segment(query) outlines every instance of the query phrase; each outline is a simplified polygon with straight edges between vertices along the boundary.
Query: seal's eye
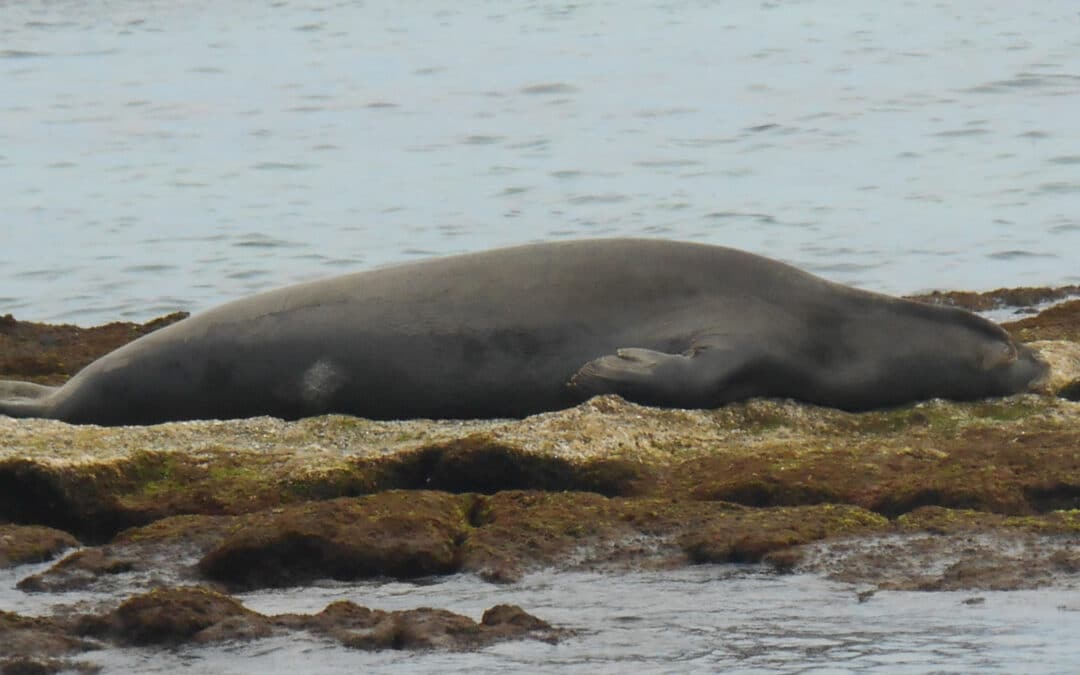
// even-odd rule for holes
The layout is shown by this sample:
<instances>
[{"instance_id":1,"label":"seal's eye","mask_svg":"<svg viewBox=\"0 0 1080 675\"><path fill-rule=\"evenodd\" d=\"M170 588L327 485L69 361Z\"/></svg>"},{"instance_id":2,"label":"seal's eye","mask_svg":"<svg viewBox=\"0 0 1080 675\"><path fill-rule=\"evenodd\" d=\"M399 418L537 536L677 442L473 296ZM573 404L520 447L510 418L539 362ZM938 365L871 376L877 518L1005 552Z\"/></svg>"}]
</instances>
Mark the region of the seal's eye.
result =
<instances>
[{"instance_id":1,"label":"seal's eye","mask_svg":"<svg viewBox=\"0 0 1080 675\"><path fill-rule=\"evenodd\" d=\"M981 347L978 359L979 365L982 369L989 370L1006 366L1016 361L1018 357L1017 351L1015 347L1012 343L1002 342L995 342Z\"/></svg>"}]
</instances>

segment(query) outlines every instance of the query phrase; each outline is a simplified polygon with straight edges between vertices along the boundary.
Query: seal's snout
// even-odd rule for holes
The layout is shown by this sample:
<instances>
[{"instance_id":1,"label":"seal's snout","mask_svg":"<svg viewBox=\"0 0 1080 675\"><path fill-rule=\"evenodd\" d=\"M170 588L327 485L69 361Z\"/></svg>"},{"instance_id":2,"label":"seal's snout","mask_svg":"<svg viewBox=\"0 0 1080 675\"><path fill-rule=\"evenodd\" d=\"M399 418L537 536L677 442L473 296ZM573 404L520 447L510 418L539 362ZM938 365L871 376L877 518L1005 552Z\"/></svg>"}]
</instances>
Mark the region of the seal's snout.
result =
<instances>
[{"instance_id":1,"label":"seal's snout","mask_svg":"<svg viewBox=\"0 0 1080 675\"><path fill-rule=\"evenodd\" d=\"M1013 367L1017 372L1017 378L1022 384L1022 389L1027 391L1045 393L1050 393L1051 373L1051 368L1048 362L1043 359L1033 350L1021 344L1018 348L1018 358Z\"/></svg>"}]
</instances>

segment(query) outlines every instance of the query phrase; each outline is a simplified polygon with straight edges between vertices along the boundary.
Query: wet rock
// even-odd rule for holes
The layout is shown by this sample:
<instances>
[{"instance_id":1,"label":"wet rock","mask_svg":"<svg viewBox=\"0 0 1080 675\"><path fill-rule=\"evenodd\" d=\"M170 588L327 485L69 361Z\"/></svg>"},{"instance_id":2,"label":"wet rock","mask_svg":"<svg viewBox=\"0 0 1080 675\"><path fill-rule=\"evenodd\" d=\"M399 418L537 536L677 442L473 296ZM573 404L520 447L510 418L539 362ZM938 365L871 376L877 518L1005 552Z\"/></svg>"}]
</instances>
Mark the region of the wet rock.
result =
<instances>
[{"instance_id":1,"label":"wet rock","mask_svg":"<svg viewBox=\"0 0 1080 675\"><path fill-rule=\"evenodd\" d=\"M1065 385L1058 391L1058 395L1068 400L1075 401L1080 401L1080 378Z\"/></svg>"},{"instance_id":2,"label":"wet rock","mask_svg":"<svg viewBox=\"0 0 1080 675\"><path fill-rule=\"evenodd\" d=\"M57 325L18 321L10 314L0 317L0 379L15 379L46 384L60 384L94 360L128 342L188 316L187 312L178 312L141 324L118 322L91 328L82 328L70 325Z\"/></svg>"},{"instance_id":3,"label":"wet rock","mask_svg":"<svg viewBox=\"0 0 1080 675\"><path fill-rule=\"evenodd\" d=\"M910 299L926 303L960 307L972 311L979 312L1008 307L1030 309L1041 304L1074 296L1080 295L1080 286L1070 285L1056 288L1038 287L1004 288L983 292L955 291L935 291L926 294L906 296Z\"/></svg>"},{"instance_id":4,"label":"wet rock","mask_svg":"<svg viewBox=\"0 0 1080 675\"><path fill-rule=\"evenodd\" d=\"M133 558L114 557L104 550L95 548L81 550L66 557L44 572L26 577L17 584L18 589L28 592L62 592L84 588L103 575L114 575L132 571L139 562Z\"/></svg>"},{"instance_id":5,"label":"wet rock","mask_svg":"<svg viewBox=\"0 0 1080 675\"><path fill-rule=\"evenodd\" d=\"M331 500L241 517L222 543L208 552L199 563L199 569L207 578L241 588L293 585L317 578L352 579L382 576L408 578L450 573L457 570L457 544L466 534L471 498L431 492L389 492L367 498Z\"/></svg>"},{"instance_id":6,"label":"wet rock","mask_svg":"<svg viewBox=\"0 0 1080 675\"><path fill-rule=\"evenodd\" d=\"M115 643L134 645L197 643L267 636L271 631L270 622L263 616L246 608L234 599L204 588L182 587L155 590L129 599L108 614L85 616L76 625L77 633L103 638Z\"/></svg>"},{"instance_id":7,"label":"wet rock","mask_svg":"<svg viewBox=\"0 0 1080 675\"><path fill-rule=\"evenodd\" d=\"M85 662L75 662L57 659L45 659L15 658L13 659L0 659L0 675L51 675L55 673L78 673L91 674L101 672L101 667Z\"/></svg>"},{"instance_id":8,"label":"wet rock","mask_svg":"<svg viewBox=\"0 0 1080 675\"><path fill-rule=\"evenodd\" d=\"M819 506L796 507L747 510L723 513L702 527L682 535L680 542L691 560L698 563L743 563L760 562L768 554L784 549L817 540L877 532L888 526L888 520L881 516L856 507L826 504Z\"/></svg>"},{"instance_id":9,"label":"wet rock","mask_svg":"<svg viewBox=\"0 0 1080 675\"><path fill-rule=\"evenodd\" d=\"M625 569L656 561L668 563L675 557L684 562L685 554L673 541L679 534L696 529L737 506L725 503L653 498L610 498L590 493L549 493L537 491L504 491L492 496L478 498L471 519L474 528L461 544L461 569L495 582L514 582L526 571L546 566Z\"/></svg>"},{"instance_id":10,"label":"wet rock","mask_svg":"<svg viewBox=\"0 0 1080 675\"><path fill-rule=\"evenodd\" d=\"M79 653L98 648L98 644L69 633L65 626L50 618L42 617L25 617L14 613L0 611L0 659L27 660L37 661L41 659L50 660Z\"/></svg>"},{"instance_id":11,"label":"wet rock","mask_svg":"<svg viewBox=\"0 0 1080 675\"><path fill-rule=\"evenodd\" d=\"M1047 309L1035 316L1022 319L1018 321L1001 324L1017 339L1024 342L1042 340L1061 340L1075 342L1080 342L1080 300L1072 300Z\"/></svg>"},{"instance_id":12,"label":"wet rock","mask_svg":"<svg viewBox=\"0 0 1080 675\"><path fill-rule=\"evenodd\" d=\"M535 631L552 629L550 624L526 612L520 607L516 605L502 604L493 607L485 611L481 620L481 624L488 627L509 627L514 630Z\"/></svg>"},{"instance_id":13,"label":"wet rock","mask_svg":"<svg viewBox=\"0 0 1080 675\"><path fill-rule=\"evenodd\" d=\"M528 637L555 642L567 632L553 629L548 623L529 614L517 606L500 605L486 611L480 624L464 616L440 609L426 608L389 612L365 608L348 601L333 602L317 615L281 615L273 619L277 625L306 630L329 637L347 647L367 650L390 649L431 649L460 650L475 649L497 641Z\"/></svg>"},{"instance_id":14,"label":"wet rock","mask_svg":"<svg viewBox=\"0 0 1080 675\"><path fill-rule=\"evenodd\" d=\"M30 618L0 611L0 672L57 672L65 669L96 673L97 666L64 658L104 646L100 641L122 647L173 646L257 639L284 632L302 630L329 637L346 646L361 649L475 649L498 641L529 638L554 642L569 634L515 606L501 605L486 611L481 622L442 609L424 608L392 612L368 609L347 601L335 602L315 615L287 614L269 617L248 609L232 597L201 587L170 587L131 597L112 609L97 613L63 617Z\"/></svg>"},{"instance_id":15,"label":"wet rock","mask_svg":"<svg viewBox=\"0 0 1080 675\"><path fill-rule=\"evenodd\" d=\"M1050 373L1044 384L1045 393L1057 395L1070 400L1077 400L1077 394L1080 394L1080 343L1061 340L1041 340L1029 344L1050 367Z\"/></svg>"},{"instance_id":16,"label":"wet rock","mask_svg":"<svg viewBox=\"0 0 1080 675\"><path fill-rule=\"evenodd\" d=\"M884 535L814 544L803 547L801 560L795 567L796 571L822 574L834 580L861 585L871 584L879 590L952 591L959 590L1011 590L1032 589L1046 586L1077 587L1074 565L1075 536L1045 535L1009 528L992 528L978 533Z\"/></svg>"},{"instance_id":17,"label":"wet rock","mask_svg":"<svg viewBox=\"0 0 1080 675\"><path fill-rule=\"evenodd\" d=\"M0 525L0 568L9 567L30 563L43 562L51 559L65 550L79 546L79 542L71 535L66 532L47 527L10 525Z\"/></svg>"},{"instance_id":18,"label":"wet rock","mask_svg":"<svg viewBox=\"0 0 1080 675\"><path fill-rule=\"evenodd\" d=\"M607 495L633 494L643 492L649 476L640 464L626 461L599 459L583 463L529 452L500 440L492 433L474 433L462 438L427 446L416 451L401 454L385 468L384 482L389 486L411 489L426 489L489 494L503 490L535 489L557 491L572 490L596 492Z\"/></svg>"},{"instance_id":19,"label":"wet rock","mask_svg":"<svg viewBox=\"0 0 1080 675\"><path fill-rule=\"evenodd\" d=\"M464 432L474 440L477 426L487 425L498 444L465 442L454 447L454 489L471 483L489 488L498 467L523 462L517 479L525 483L537 477L542 487L587 486L582 477L616 455L634 470L605 473L609 492L644 498L663 496L769 506L847 503L894 516L926 504L1023 514L1080 504L1080 460L1072 451L1080 437L1080 408L1067 401L1030 395L969 403L931 401L893 410L854 414L784 401L752 401L710 411L654 410L608 396L571 409L516 421L442 422L387 423L322 417L290 423L266 419L118 428L80 428L47 421L0 419L0 432L11 438L0 450L0 517L62 524L91 543L112 537L117 530L180 514L240 514L358 491L380 492L387 485L400 485L403 458L426 454L432 438ZM423 436L419 441L401 438L406 428ZM559 460L540 464L532 458L546 453ZM383 446L397 437L403 445L389 451ZM557 483L550 476L555 469L564 473ZM628 482L615 491L619 474ZM446 453L443 440L433 444Z\"/></svg>"}]
</instances>

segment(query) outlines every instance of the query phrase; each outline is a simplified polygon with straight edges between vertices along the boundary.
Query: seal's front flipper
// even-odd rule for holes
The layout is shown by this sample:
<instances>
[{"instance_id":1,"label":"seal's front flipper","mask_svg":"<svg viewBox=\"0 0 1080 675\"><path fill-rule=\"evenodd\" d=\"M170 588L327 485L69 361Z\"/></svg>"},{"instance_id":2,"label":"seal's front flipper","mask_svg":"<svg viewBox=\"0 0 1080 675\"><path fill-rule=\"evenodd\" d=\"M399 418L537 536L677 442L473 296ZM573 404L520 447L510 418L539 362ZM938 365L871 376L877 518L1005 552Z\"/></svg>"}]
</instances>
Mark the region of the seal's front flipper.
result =
<instances>
[{"instance_id":1,"label":"seal's front flipper","mask_svg":"<svg viewBox=\"0 0 1080 675\"><path fill-rule=\"evenodd\" d=\"M671 407L711 407L724 402L723 381L746 362L729 349L705 349L685 354L673 354L638 348L624 348L611 355L605 355L587 363L572 376L568 386L587 397L603 394L616 394L634 402Z\"/></svg>"}]
</instances>

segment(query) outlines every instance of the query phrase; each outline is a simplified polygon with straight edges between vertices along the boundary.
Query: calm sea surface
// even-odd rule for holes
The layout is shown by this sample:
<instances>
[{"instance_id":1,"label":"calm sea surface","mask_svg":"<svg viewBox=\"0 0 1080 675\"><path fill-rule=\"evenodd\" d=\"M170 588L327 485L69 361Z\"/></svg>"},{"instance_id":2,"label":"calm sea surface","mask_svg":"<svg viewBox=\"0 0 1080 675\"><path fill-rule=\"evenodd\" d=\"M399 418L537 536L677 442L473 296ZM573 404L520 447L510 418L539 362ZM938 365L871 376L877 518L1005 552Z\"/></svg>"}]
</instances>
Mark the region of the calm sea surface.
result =
<instances>
[{"instance_id":1,"label":"calm sea surface","mask_svg":"<svg viewBox=\"0 0 1080 675\"><path fill-rule=\"evenodd\" d=\"M546 239L622 235L667 237L731 245L789 261L838 281L889 292L1078 282L1080 276L1080 4L1072 0L1025 3L975 1L577 2L316 2L115 0L101 1L0 2L0 312L23 318L85 323L147 318L176 309L198 310L264 288L417 258Z\"/></svg>"},{"instance_id":2,"label":"calm sea surface","mask_svg":"<svg viewBox=\"0 0 1080 675\"><path fill-rule=\"evenodd\" d=\"M736 246L785 260L835 280L885 292L1080 283L1080 4L1074 1L742 2L341 2L0 0L0 311L22 318L90 324L123 318L146 319L175 309L198 310L260 289L408 260L546 239L628 235L675 238ZM316 611L340 596L383 609L432 605L478 616L482 608L507 601L582 632L563 646L516 642L472 654L359 654L317 642L266 641L224 650L94 656L114 670L228 672L318 672L467 670L696 671L1068 672L1079 662L1080 600L1075 590L984 594L984 604L964 605L965 594L881 593L859 605L850 588L811 579L709 567L629 576L537 575L508 588L459 577L428 586L390 584L259 594L244 599L260 611ZM44 600L22 594L4 576L0 609L30 612Z\"/></svg>"}]
</instances>

